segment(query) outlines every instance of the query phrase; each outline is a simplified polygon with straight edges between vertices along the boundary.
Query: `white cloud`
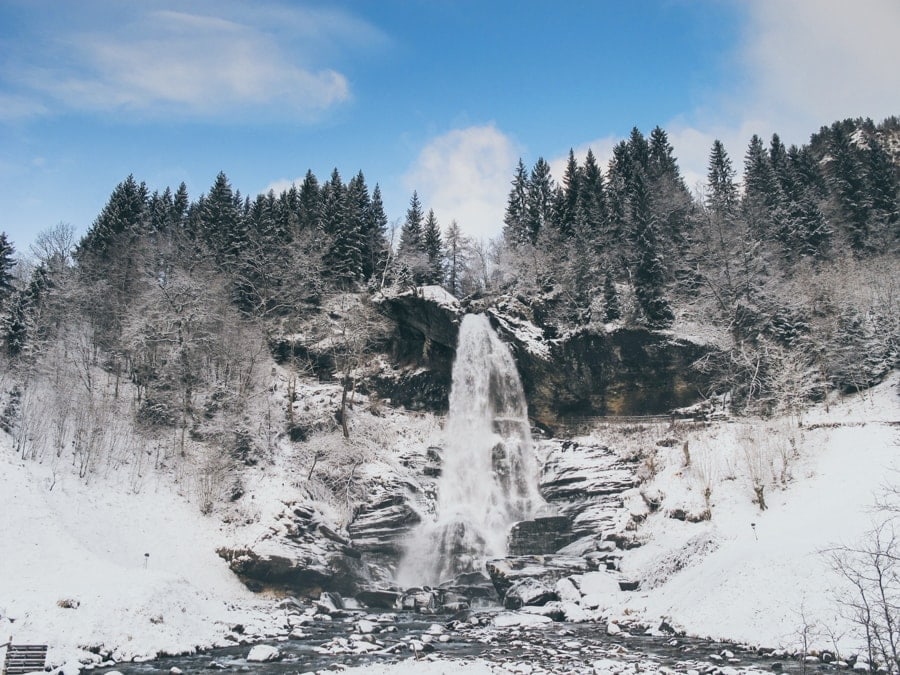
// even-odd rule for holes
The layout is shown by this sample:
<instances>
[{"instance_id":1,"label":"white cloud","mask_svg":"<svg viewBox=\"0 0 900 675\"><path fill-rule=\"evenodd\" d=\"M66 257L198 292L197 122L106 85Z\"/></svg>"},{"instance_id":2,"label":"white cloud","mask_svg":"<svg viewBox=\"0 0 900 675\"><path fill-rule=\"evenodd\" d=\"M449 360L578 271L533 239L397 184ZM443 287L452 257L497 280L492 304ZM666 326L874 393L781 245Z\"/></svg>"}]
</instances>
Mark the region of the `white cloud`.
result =
<instances>
[{"instance_id":1,"label":"white cloud","mask_svg":"<svg viewBox=\"0 0 900 675\"><path fill-rule=\"evenodd\" d=\"M13 121L25 118L46 114L48 111L45 105L38 101L26 96L14 95L9 95L0 93L0 121Z\"/></svg>"},{"instance_id":2,"label":"white cloud","mask_svg":"<svg viewBox=\"0 0 900 675\"><path fill-rule=\"evenodd\" d=\"M268 194L271 190L276 195L280 195L284 192L290 190L291 187L298 186L302 183L303 179L302 177L291 180L284 178L277 179L268 184L261 192L263 194Z\"/></svg>"},{"instance_id":3,"label":"white cloud","mask_svg":"<svg viewBox=\"0 0 900 675\"><path fill-rule=\"evenodd\" d=\"M506 201L518 156L517 147L511 139L493 125L493 124L453 130L430 140L420 153L413 166L404 178L409 190L416 190L425 209L433 208L440 223L445 227L454 218L466 234L479 238L488 238L498 235L502 229Z\"/></svg>"},{"instance_id":4,"label":"white cloud","mask_svg":"<svg viewBox=\"0 0 900 675\"><path fill-rule=\"evenodd\" d=\"M900 112L900 43L896 35L900 22L900 4L895 0L857 0L851 3L844 0L748 0L746 6L750 20L741 53L754 85L747 100L755 105L755 111L787 127L799 124L814 125L806 133L834 120L847 117L870 116L876 120Z\"/></svg>"},{"instance_id":5,"label":"white cloud","mask_svg":"<svg viewBox=\"0 0 900 675\"><path fill-rule=\"evenodd\" d=\"M758 134L766 141L777 132L786 143L802 144L823 125L849 117L871 117L877 122L900 111L900 43L895 34L900 23L900 4L895 0L858 0L852 3L840 0L740 0L746 23L733 57L740 72L735 72L729 89L664 125L688 187L693 190L705 183L710 149L715 138L723 141L739 178L743 170L743 158L752 134ZM608 138L582 145L575 153L582 162L587 145L592 145L599 160L598 147L612 147L620 138ZM555 177L562 177L566 156L551 160Z\"/></svg>"},{"instance_id":6,"label":"white cloud","mask_svg":"<svg viewBox=\"0 0 900 675\"><path fill-rule=\"evenodd\" d=\"M70 108L85 110L130 111L145 114L182 114L215 118L244 113L265 117L278 116L306 122L352 97L347 76L327 66L326 60L336 52L384 40L378 31L350 15L335 11L266 6L251 14L230 3L211 4L194 1L183 11L164 9L130 11L126 21L95 21L99 27L84 33L73 27L63 31L46 55L36 49L25 56L26 61L7 69L6 77L22 91Z\"/></svg>"}]
</instances>

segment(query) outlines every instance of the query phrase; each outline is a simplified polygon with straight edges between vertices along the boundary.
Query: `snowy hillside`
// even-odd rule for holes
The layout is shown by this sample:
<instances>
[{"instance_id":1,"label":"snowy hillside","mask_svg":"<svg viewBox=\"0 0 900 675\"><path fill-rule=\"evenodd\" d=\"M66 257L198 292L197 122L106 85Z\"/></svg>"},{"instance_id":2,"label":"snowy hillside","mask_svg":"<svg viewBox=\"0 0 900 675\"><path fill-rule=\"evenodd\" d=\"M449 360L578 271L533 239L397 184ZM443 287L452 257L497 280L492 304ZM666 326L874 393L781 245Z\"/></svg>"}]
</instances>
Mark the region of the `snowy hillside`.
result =
<instances>
[{"instance_id":1,"label":"snowy hillside","mask_svg":"<svg viewBox=\"0 0 900 675\"><path fill-rule=\"evenodd\" d=\"M611 616L637 617L652 625L662 619L690 634L744 641L755 645L797 647L804 639L820 648L844 647L844 652L861 649L860 642L836 597L849 590L826 553L835 547L860 545L876 523L898 516L876 510L876 500L884 497L886 488L900 483L900 379L895 375L874 390L810 411L799 428L790 420L751 423L738 421L686 434L690 464L686 460L683 442L656 449L654 477L638 489L643 495L659 501L659 508L637 529L641 547L628 552L623 561L623 574L642 580L642 591L622 596L608 607ZM761 485L767 509L760 510L754 487ZM644 498L630 504L639 515L647 512Z\"/></svg>"},{"instance_id":2,"label":"snowy hillside","mask_svg":"<svg viewBox=\"0 0 900 675\"><path fill-rule=\"evenodd\" d=\"M900 466L898 376L894 376L874 390L811 411L802 421L733 422L677 433L677 442L658 442L674 435L664 425L651 432L599 431L592 436L627 454L641 447L645 482L626 499L642 546L625 552L622 573L643 583L639 592L610 592L595 615L613 621L658 625L662 619L689 633L773 646L799 646L803 636L817 646L857 650L860 645L833 599L841 580L820 552L833 545L855 543L879 516L871 510L877 494ZM17 642L45 642L51 645L50 663L59 664L78 658L130 659L225 644L238 625L246 638L273 636L285 620L271 598L249 593L216 554L217 547L261 537L267 526L262 516L253 522L224 524L219 516L205 516L162 475L146 479L138 491L129 488L127 472L97 476L86 484L72 471L20 459L6 435L0 436L0 533L4 549L0 561L0 634ZM396 454L433 440L440 430L433 420L391 412L378 429L380 447L392 449L370 458L369 473L396 469ZM289 462L276 460L270 467L245 471L246 496L260 513L274 513L290 488ZM767 510L753 501L761 483ZM359 412L356 431L365 434ZM103 654L90 656L82 648Z\"/></svg>"}]
</instances>

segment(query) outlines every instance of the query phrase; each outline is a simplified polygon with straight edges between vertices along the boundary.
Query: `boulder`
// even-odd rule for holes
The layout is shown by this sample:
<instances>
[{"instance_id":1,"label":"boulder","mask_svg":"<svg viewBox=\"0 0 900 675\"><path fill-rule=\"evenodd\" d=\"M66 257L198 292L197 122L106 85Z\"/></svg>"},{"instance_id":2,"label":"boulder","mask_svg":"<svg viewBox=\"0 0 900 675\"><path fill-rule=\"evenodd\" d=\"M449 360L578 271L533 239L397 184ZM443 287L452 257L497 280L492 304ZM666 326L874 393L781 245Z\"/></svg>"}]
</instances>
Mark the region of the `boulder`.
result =
<instances>
[{"instance_id":1,"label":"boulder","mask_svg":"<svg viewBox=\"0 0 900 675\"><path fill-rule=\"evenodd\" d=\"M512 583L505 593L503 599L503 606L508 609L518 609L527 605L541 606L551 601L558 601L559 597L553 587L541 580L534 578L523 578Z\"/></svg>"},{"instance_id":2,"label":"boulder","mask_svg":"<svg viewBox=\"0 0 900 675\"><path fill-rule=\"evenodd\" d=\"M401 596L400 592L396 590L368 588L357 593L355 597L358 602L365 607L373 609L382 609L387 610L395 608Z\"/></svg>"},{"instance_id":3,"label":"boulder","mask_svg":"<svg viewBox=\"0 0 900 675\"><path fill-rule=\"evenodd\" d=\"M568 556L551 556L524 556L505 558L488 561L486 567L490 575L492 583L501 599L505 597L506 593L515 583L524 579L532 579L540 581L552 587L559 579L596 570L597 566L584 558Z\"/></svg>"},{"instance_id":4,"label":"boulder","mask_svg":"<svg viewBox=\"0 0 900 675\"><path fill-rule=\"evenodd\" d=\"M549 516L527 521L521 521L513 525L509 534L507 551L511 556L551 554L573 542L576 537L572 531L570 519L565 516Z\"/></svg>"},{"instance_id":5,"label":"boulder","mask_svg":"<svg viewBox=\"0 0 900 675\"><path fill-rule=\"evenodd\" d=\"M253 646L245 659L249 662L269 662L276 661L281 659L281 652L274 646L260 644Z\"/></svg>"},{"instance_id":6,"label":"boulder","mask_svg":"<svg viewBox=\"0 0 900 675\"><path fill-rule=\"evenodd\" d=\"M251 590L258 592L270 589L286 590L300 595L315 596L325 589L351 593L355 590L360 571L339 552L328 553L319 546L285 548L286 555L257 551L250 548L221 548L216 551L228 563L229 567Z\"/></svg>"}]
</instances>

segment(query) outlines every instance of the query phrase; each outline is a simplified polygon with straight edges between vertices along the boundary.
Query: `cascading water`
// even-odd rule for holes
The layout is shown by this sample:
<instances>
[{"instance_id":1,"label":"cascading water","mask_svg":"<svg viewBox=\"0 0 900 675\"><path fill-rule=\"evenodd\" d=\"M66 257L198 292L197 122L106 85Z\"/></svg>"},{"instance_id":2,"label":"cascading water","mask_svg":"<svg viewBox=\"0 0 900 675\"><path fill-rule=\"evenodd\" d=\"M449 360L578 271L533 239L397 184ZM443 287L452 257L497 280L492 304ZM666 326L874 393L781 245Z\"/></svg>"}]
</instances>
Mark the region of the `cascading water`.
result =
<instances>
[{"instance_id":1,"label":"cascading water","mask_svg":"<svg viewBox=\"0 0 900 675\"><path fill-rule=\"evenodd\" d=\"M446 421L442 473L439 479L435 519L423 523L414 531L397 576L402 585L435 584L464 572L481 570L485 559L505 555L507 535L512 524L532 517L542 501L537 490L537 471L523 390L516 366L508 347L497 337L485 315L466 315L461 323L455 362L453 366L449 413Z\"/></svg>"}]
</instances>

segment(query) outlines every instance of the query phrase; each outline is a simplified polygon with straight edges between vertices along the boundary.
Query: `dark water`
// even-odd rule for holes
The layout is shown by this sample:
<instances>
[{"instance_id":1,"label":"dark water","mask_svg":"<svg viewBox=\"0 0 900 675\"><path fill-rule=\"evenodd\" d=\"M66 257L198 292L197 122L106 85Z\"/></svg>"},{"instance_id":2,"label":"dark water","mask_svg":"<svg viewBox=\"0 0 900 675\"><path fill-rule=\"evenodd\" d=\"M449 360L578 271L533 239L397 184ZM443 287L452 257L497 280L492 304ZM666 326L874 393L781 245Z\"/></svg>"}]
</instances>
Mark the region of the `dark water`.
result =
<instances>
[{"instance_id":1,"label":"dark water","mask_svg":"<svg viewBox=\"0 0 900 675\"><path fill-rule=\"evenodd\" d=\"M377 663L390 663L415 658L471 659L480 658L499 664L529 664L537 672L568 673L592 673L591 664L600 659L610 659L628 666L630 672L652 670L665 666L677 672L719 673L730 674L730 669L797 673L836 670L835 666L818 663L805 663L783 655L759 653L746 647L705 640L667 636L635 635L608 636L604 625L593 623L555 623L535 628L495 628L406 613L392 613L388 615L369 615L357 614L330 622L316 622L302 628L308 636L298 639L264 641L281 650L282 660L269 663L254 663L245 661L252 645L237 645L188 656L172 657L141 663L120 663L113 668L127 675L151 675L169 672L174 666L185 672L249 672L263 674L301 673ZM377 651L365 654L348 653L355 622L364 617L372 620L388 631L365 636ZM443 643L434 624L439 624Z\"/></svg>"}]
</instances>

